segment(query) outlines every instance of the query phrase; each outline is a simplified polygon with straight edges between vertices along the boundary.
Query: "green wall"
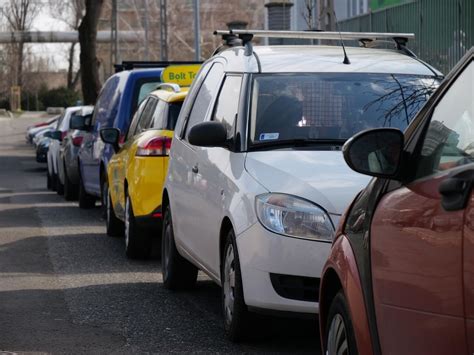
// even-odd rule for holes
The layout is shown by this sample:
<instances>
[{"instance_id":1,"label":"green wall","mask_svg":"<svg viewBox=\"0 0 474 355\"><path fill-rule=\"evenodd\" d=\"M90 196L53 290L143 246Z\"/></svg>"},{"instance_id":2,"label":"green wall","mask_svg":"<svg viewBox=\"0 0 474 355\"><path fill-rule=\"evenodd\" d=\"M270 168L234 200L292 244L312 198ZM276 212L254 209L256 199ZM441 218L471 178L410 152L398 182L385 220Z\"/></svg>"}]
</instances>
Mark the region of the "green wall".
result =
<instances>
[{"instance_id":1,"label":"green wall","mask_svg":"<svg viewBox=\"0 0 474 355\"><path fill-rule=\"evenodd\" d=\"M446 74L474 44L474 0L413 0L393 7L389 7L370 13L345 20L339 22L339 28L343 31L366 32L391 32L414 33L416 39L408 41L408 47L418 56ZM389 2L397 2L392 0L384 0L385 4Z\"/></svg>"},{"instance_id":2,"label":"green wall","mask_svg":"<svg viewBox=\"0 0 474 355\"><path fill-rule=\"evenodd\" d=\"M387 7L396 5L407 2L407 0L370 0L370 9L373 11L381 9Z\"/></svg>"}]
</instances>

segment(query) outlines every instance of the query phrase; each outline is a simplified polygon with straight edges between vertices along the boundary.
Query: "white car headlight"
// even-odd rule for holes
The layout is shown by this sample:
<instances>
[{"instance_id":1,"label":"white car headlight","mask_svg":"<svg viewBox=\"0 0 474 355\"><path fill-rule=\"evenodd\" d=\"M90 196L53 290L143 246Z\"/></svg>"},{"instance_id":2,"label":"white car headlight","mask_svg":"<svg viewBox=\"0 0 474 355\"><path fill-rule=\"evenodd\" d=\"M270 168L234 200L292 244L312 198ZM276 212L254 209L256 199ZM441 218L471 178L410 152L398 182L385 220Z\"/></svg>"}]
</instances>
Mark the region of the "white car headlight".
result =
<instances>
[{"instance_id":1,"label":"white car headlight","mask_svg":"<svg viewBox=\"0 0 474 355\"><path fill-rule=\"evenodd\" d=\"M308 201L294 196L277 193L269 193L256 196L256 210L258 219L263 226L273 232L284 235L294 237L331 242L335 231L329 216L322 208Z\"/></svg>"}]
</instances>

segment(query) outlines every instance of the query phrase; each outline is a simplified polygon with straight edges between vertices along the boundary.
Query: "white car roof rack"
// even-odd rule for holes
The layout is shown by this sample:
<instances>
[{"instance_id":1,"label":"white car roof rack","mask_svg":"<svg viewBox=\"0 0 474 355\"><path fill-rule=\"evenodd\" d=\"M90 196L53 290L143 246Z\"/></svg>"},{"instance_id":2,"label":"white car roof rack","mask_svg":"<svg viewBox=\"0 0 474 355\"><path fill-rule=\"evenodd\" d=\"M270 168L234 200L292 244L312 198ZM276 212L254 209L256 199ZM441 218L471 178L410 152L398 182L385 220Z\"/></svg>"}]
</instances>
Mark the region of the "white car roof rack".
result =
<instances>
[{"instance_id":1,"label":"white car roof rack","mask_svg":"<svg viewBox=\"0 0 474 355\"><path fill-rule=\"evenodd\" d=\"M348 32L326 31L288 31L266 30L218 30L214 32L217 35L234 34L239 36L242 35L251 35L254 37L279 38L306 39L315 39L338 40L342 39L345 40L366 40L389 39L401 38L407 40L416 38L413 33L399 33L365 32Z\"/></svg>"},{"instance_id":2,"label":"white car roof rack","mask_svg":"<svg viewBox=\"0 0 474 355\"><path fill-rule=\"evenodd\" d=\"M235 39L240 39L242 44L247 48L246 55L252 55L251 42L253 38L280 38L303 39L341 40L358 40L364 47L372 42L380 40L391 40L395 42L397 49L406 51L407 54L414 55L405 46L409 39L415 39L414 33L399 33L365 32L349 32L327 31L288 31L266 30L235 30L218 30L214 31L214 35L218 35L222 36L229 46L235 45Z\"/></svg>"}]
</instances>

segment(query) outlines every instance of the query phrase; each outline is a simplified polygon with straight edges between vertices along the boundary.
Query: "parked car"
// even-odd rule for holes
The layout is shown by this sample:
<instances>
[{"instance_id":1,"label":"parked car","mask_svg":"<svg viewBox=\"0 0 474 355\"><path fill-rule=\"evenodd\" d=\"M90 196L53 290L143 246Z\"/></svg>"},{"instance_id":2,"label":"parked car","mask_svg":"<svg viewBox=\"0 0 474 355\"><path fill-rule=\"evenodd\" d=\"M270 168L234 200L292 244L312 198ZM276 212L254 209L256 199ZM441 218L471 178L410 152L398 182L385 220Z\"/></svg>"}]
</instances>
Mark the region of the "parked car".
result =
<instances>
[{"instance_id":1,"label":"parked car","mask_svg":"<svg viewBox=\"0 0 474 355\"><path fill-rule=\"evenodd\" d=\"M356 198L342 219L328 260L323 271L320 294L320 331L325 354L474 354L474 196L472 192L474 177L474 90L474 48L472 48L450 74L409 126L404 136L400 130L386 128L364 131L351 138L343 147L344 157L350 167L360 173L376 177Z\"/></svg>"},{"instance_id":2,"label":"parked car","mask_svg":"<svg viewBox=\"0 0 474 355\"><path fill-rule=\"evenodd\" d=\"M66 135L69 128L70 117L82 107L80 106L66 108L61 116L57 119L55 130L51 131L50 136L52 140L49 147L47 155L47 162L48 166L47 173L47 186L51 186L53 190L57 191L58 194L62 195L64 192L64 187L58 178L58 160L61 141L63 140Z\"/></svg>"},{"instance_id":3,"label":"parked car","mask_svg":"<svg viewBox=\"0 0 474 355\"><path fill-rule=\"evenodd\" d=\"M32 139L32 143L34 148L36 149L40 141L41 141L45 138L50 138L49 133L56 130L56 122L52 124L44 127L41 127L41 130L37 131L34 135Z\"/></svg>"},{"instance_id":4,"label":"parked car","mask_svg":"<svg viewBox=\"0 0 474 355\"><path fill-rule=\"evenodd\" d=\"M79 119L79 125L81 128L83 124L89 124L92 117L94 106L84 106L72 114L69 124L69 128L65 136L60 143L58 159L58 178L59 186L63 187L64 196L66 200L73 200L77 198L79 181L78 154L85 132L74 128L74 120Z\"/></svg>"},{"instance_id":5,"label":"parked car","mask_svg":"<svg viewBox=\"0 0 474 355\"><path fill-rule=\"evenodd\" d=\"M174 128L183 102L189 88L181 88L177 85L169 84L162 84L143 101L135 114L123 146L119 148L119 141L120 131L115 128L106 128L101 130L101 136L104 142L116 147L117 151L108 164L108 172L104 192L106 199L106 217L107 235L118 236L125 232L125 249L127 257L136 258L147 258L151 252L152 234L161 235L162 207L162 191L168 167L168 157Z\"/></svg>"},{"instance_id":6,"label":"parked car","mask_svg":"<svg viewBox=\"0 0 474 355\"><path fill-rule=\"evenodd\" d=\"M81 128L86 131L78 154L79 162L79 208L91 208L95 205L95 201L102 195L108 163L114 152L114 148L109 144L105 144L100 140L99 131L103 128L111 127L119 129L121 133L120 142L123 142L128 130L133 115L140 102L160 84L161 67L154 69L144 69L126 70L112 75L104 84L95 106L91 124Z\"/></svg>"},{"instance_id":7,"label":"parked car","mask_svg":"<svg viewBox=\"0 0 474 355\"><path fill-rule=\"evenodd\" d=\"M48 126L54 126L54 124L57 120L59 116L55 116L44 122L41 122L27 128L25 139L26 139L27 143L33 143L33 139L35 135L39 132L43 131Z\"/></svg>"},{"instance_id":8,"label":"parked car","mask_svg":"<svg viewBox=\"0 0 474 355\"><path fill-rule=\"evenodd\" d=\"M344 64L340 46L265 46L252 48L248 46L228 49L219 53L206 62L195 80L185 101L176 126L170 156L169 169L163 193L162 269L164 286L170 289L187 288L195 284L198 268L222 287L222 304L226 336L235 341L243 336L250 318L249 311L318 313L318 293L321 271L329 253L336 226L342 213L353 198L368 182L368 178L351 171L344 162L341 151L342 144L354 134L369 127L397 127L403 130L438 84L441 74L430 66L402 51L362 48L346 48L351 64Z\"/></svg>"},{"instance_id":9,"label":"parked car","mask_svg":"<svg viewBox=\"0 0 474 355\"><path fill-rule=\"evenodd\" d=\"M47 163L47 154L51 140L51 138L50 137L44 136L38 143L36 147L36 161L39 163Z\"/></svg>"},{"instance_id":10,"label":"parked car","mask_svg":"<svg viewBox=\"0 0 474 355\"><path fill-rule=\"evenodd\" d=\"M44 126L42 126L29 130L28 137L29 135L29 143L33 144L34 148L35 146L35 149L38 143L44 136L46 132L50 132L54 130L55 130L57 124L57 120L54 121L48 125Z\"/></svg>"}]
</instances>

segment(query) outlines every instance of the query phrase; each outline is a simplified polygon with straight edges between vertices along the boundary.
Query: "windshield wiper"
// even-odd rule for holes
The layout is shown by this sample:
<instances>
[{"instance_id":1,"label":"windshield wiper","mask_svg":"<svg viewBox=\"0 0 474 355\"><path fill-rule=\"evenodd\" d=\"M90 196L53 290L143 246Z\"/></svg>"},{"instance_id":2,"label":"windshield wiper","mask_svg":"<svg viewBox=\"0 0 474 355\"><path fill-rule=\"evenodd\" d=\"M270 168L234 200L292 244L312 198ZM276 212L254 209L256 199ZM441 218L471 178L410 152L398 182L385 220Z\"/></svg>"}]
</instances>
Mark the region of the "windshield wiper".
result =
<instances>
[{"instance_id":1,"label":"windshield wiper","mask_svg":"<svg viewBox=\"0 0 474 355\"><path fill-rule=\"evenodd\" d=\"M346 139L321 139L299 138L294 139L276 140L255 143L251 145L251 149L257 149L271 147L300 147L320 145L333 146L341 146L345 143Z\"/></svg>"}]
</instances>

